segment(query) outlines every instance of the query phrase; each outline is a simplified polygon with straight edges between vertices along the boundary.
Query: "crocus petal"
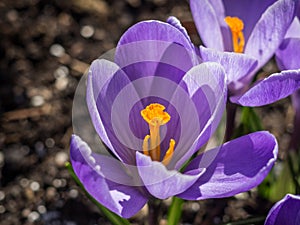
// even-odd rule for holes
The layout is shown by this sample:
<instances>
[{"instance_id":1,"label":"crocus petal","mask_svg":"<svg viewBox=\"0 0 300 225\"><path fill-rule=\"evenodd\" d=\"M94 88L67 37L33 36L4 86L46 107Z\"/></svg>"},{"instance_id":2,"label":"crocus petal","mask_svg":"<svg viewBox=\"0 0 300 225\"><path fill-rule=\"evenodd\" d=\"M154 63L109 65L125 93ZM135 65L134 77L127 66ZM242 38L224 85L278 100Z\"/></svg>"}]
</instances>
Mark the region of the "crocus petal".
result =
<instances>
[{"instance_id":1,"label":"crocus petal","mask_svg":"<svg viewBox=\"0 0 300 225\"><path fill-rule=\"evenodd\" d=\"M286 224L291 225L296 225L300 224L300 196L293 195L291 194L287 194L284 198L275 204L271 209L266 219L265 224L266 225L282 225Z\"/></svg>"},{"instance_id":2,"label":"crocus petal","mask_svg":"<svg viewBox=\"0 0 300 225\"><path fill-rule=\"evenodd\" d=\"M147 198L139 191L137 187L133 187L117 183L106 179L102 171L101 166L105 166L105 162L101 162L101 156L96 157L92 154L90 149L86 143L81 140L78 136L73 135L71 139L70 153L71 161L74 171L77 176L81 182L84 186L87 192L101 204L108 208L110 210L123 217L128 218L132 216L138 212L144 205L147 201ZM117 167L108 168L114 171L111 173L119 174L129 179L129 175L126 176L124 172Z\"/></svg>"},{"instance_id":3,"label":"crocus petal","mask_svg":"<svg viewBox=\"0 0 300 225\"><path fill-rule=\"evenodd\" d=\"M115 152L113 147L108 137L105 129L101 119L99 113L96 103L101 90L104 86L113 76L120 69L117 65L106 60L95 60L90 67L87 83L87 97L86 99L91 118L95 128L102 141L106 144L109 149L111 149L116 156L119 157L117 153Z\"/></svg>"},{"instance_id":4,"label":"crocus petal","mask_svg":"<svg viewBox=\"0 0 300 225\"><path fill-rule=\"evenodd\" d=\"M178 75L178 70L175 76L182 78L185 72L194 65L199 63L194 57L195 52L195 48L186 34L173 25L159 21L152 20L138 23L127 30L121 38L116 49L115 58L115 62L129 75L128 77L132 80L147 76L154 76L165 73L163 66L159 68L159 65L164 65L177 67L179 70L183 70L184 72ZM173 54L179 55L182 57L173 57ZM171 58L169 53L172 53ZM166 74L173 74L172 72Z\"/></svg>"},{"instance_id":5,"label":"crocus petal","mask_svg":"<svg viewBox=\"0 0 300 225\"><path fill-rule=\"evenodd\" d=\"M272 56L281 43L289 27L293 20L295 13L296 4L297 0L279 0L269 7L263 14L260 19L255 26L249 38L245 48L245 54L249 55L253 57L258 60L258 64L255 71L251 74L253 74L267 62Z\"/></svg>"},{"instance_id":6,"label":"crocus petal","mask_svg":"<svg viewBox=\"0 0 300 225\"><path fill-rule=\"evenodd\" d=\"M185 192L177 196L185 199L194 200L196 199L219 198L232 196L241 192L247 191L261 183L264 178L266 177L276 160L278 151L278 146L275 137L268 132L263 131L249 134L226 143L222 146L205 152L193 160L186 169L186 171L193 170L197 168L206 168L205 173Z\"/></svg>"},{"instance_id":7,"label":"crocus petal","mask_svg":"<svg viewBox=\"0 0 300 225\"><path fill-rule=\"evenodd\" d=\"M222 51L224 50L223 38L220 24L218 20L219 15L217 15L212 4L207 0L191 0L190 2L190 6L197 30L200 35L202 40L206 47L213 48ZM219 2L215 2L216 4ZM221 0L220 3L218 4L221 4Z\"/></svg>"},{"instance_id":8,"label":"crocus petal","mask_svg":"<svg viewBox=\"0 0 300 225\"><path fill-rule=\"evenodd\" d=\"M300 69L300 38L288 38L286 39L285 39L277 50L276 53L276 60L277 64L281 71L282 70L287 70ZM300 27L299 25L299 29L300 31Z\"/></svg>"},{"instance_id":9,"label":"crocus petal","mask_svg":"<svg viewBox=\"0 0 300 225\"><path fill-rule=\"evenodd\" d=\"M200 177L204 170L196 170L191 173L183 174L175 170L169 170L160 162L152 161L150 157L143 154L137 152L136 157L137 165L140 176L142 179L147 190L154 196L160 199L165 199L180 193L184 191L188 188Z\"/></svg>"},{"instance_id":10,"label":"crocus petal","mask_svg":"<svg viewBox=\"0 0 300 225\"><path fill-rule=\"evenodd\" d=\"M192 143L187 150L184 144L183 147L177 146L176 153L174 156L174 162L177 162L175 168L180 169L184 162L190 158L210 137L217 127L223 114L227 97L227 89L225 71L221 65L213 62L206 62L194 67L185 75L181 84L179 85L185 86L198 112L197 116L199 117L200 127L199 133L192 133L196 130L182 127L183 133L181 141L184 143ZM195 118L194 113L188 111L187 114L191 118ZM184 121L184 123L189 124ZM190 126L195 126L191 124Z\"/></svg>"},{"instance_id":11,"label":"crocus petal","mask_svg":"<svg viewBox=\"0 0 300 225\"><path fill-rule=\"evenodd\" d=\"M134 151L140 146L142 146L142 140L141 140L133 135L128 124L129 114L132 104L139 100L140 98L136 92L134 86L125 73L114 63L103 59L94 61L91 66L87 84L87 103L94 126L101 139L118 158L120 160L127 163L134 163L135 159L135 155ZM130 98L132 102L129 101Z\"/></svg>"},{"instance_id":12,"label":"crocus petal","mask_svg":"<svg viewBox=\"0 0 300 225\"><path fill-rule=\"evenodd\" d=\"M239 81L246 76L256 67L257 63L255 59L243 54L231 52L222 52L212 49L206 48L202 46L200 46L200 52L202 60L205 62L207 61L220 63L224 68L226 73L227 78L227 82L229 86L230 91L233 92L238 89L244 86L243 85L243 84Z\"/></svg>"},{"instance_id":13,"label":"crocus petal","mask_svg":"<svg viewBox=\"0 0 300 225\"><path fill-rule=\"evenodd\" d=\"M230 100L235 103L240 104L244 106L261 106L272 103L288 96L298 89L300 88L300 70L289 70L287 71L282 71L281 73L277 73L272 75L255 85L245 93L243 95L231 97Z\"/></svg>"},{"instance_id":14,"label":"crocus petal","mask_svg":"<svg viewBox=\"0 0 300 225\"><path fill-rule=\"evenodd\" d=\"M176 28L184 34L187 40L188 39L192 44L192 42L188 34L187 30L183 27L181 23L176 17L172 16L171 16L167 19L167 23L168 23Z\"/></svg>"},{"instance_id":15,"label":"crocus petal","mask_svg":"<svg viewBox=\"0 0 300 225\"><path fill-rule=\"evenodd\" d=\"M295 17L287 32L285 36L285 38L300 38L300 19L297 17ZM298 4L299 12L300 14L300 4Z\"/></svg>"}]
</instances>

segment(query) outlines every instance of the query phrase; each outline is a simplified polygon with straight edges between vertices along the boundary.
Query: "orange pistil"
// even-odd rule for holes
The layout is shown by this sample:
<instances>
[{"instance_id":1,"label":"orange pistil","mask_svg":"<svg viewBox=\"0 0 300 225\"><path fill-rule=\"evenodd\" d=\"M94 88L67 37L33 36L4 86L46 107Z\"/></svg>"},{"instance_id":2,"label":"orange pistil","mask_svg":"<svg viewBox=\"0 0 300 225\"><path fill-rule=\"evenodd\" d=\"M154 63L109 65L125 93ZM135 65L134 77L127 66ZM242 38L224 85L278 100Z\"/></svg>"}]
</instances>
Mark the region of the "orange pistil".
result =
<instances>
[{"instance_id":1,"label":"orange pistil","mask_svg":"<svg viewBox=\"0 0 300 225\"><path fill-rule=\"evenodd\" d=\"M141 115L145 121L149 124L150 135L146 135L144 139L143 146L143 150L144 154L150 156L152 160L156 161L160 161L160 126L164 125L165 124L169 121L171 117L168 113L164 111L165 107L162 105L157 103L153 103L153 104L148 105L145 109L141 110ZM175 140L171 138L169 148L166 153L164 157L162 162L166 165L169 163L172 157L174 150L175 144ZM149 140L150 138L150 142L149 144Z\"/></svg>"},{"instance_id":2,"label":"orange pistil","mask_svg":"<svg viewBox=\"0 0 300 225\"><path fill-rule=\"evenodd\" d=\"M241 53L242 53L244 49L245 41L243 32L242 32L244 28L244 24L242 20L237 17L233 17L227 16L225 19L225 21L229 27L231 31L232 35L233 47L234 52Z\"/></svg>"}]
</instances>

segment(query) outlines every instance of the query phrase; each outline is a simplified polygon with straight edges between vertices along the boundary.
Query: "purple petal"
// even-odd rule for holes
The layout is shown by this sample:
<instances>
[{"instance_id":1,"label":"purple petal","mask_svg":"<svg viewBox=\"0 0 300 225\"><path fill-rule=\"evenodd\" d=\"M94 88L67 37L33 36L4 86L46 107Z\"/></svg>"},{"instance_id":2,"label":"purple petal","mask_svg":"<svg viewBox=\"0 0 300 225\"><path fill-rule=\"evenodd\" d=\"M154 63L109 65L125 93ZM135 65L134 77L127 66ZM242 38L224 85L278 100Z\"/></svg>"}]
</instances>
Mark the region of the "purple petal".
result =
<instances>
[{"instance_id":1,"label":"purple petal","mask_svg":"<svg viewBox=\"0 0 300 225\"><path fill-rule=\"evenodd\" d=\"M200 51L201 57L205 63L207 61L220 63L224 68L226 73L227 79L227 83L229 86L230 91L233 92L243 87L243 83L239 81L246 76L256 67L257 63L255 59L248 56L244 54L235 53L231 52L222 52L200 46Z\"/></svg>"},{"instance_id":2,"label":"purple petal","mask_svg":"<svg viewBox=\"0 0 300 225\"><path fill-rule=\"evenodd\" d=\"M182 78L185 73L192 67L200 63L200 58L196 54L194 47L189 49L177 43L157 41L149 40L151 41L145 41L133 42L125 45L121 45L117 47L115 59L116 62L128 76L131 81L141 78L149 76L156 76L165 77L178 83ZM174 57L175 54L179 57Z\"/></svg>"},{"instance_id":3,"label":"purple petal","mask_svg":"<svg viewBox=\"0 0 300 225\"><path fill-rule=\"evenodd\" d=\"M117 153L114 149L105 129L96 104L99 95L104 86L110 81L113 76L119 69L117 65L109 61L105 60L96 60L91 64L88 76L87 85L87 90L86 99L91 118L95 128L97 132L101 139L114 154L119 157Z\"/></svg>"},{"instance_id":4,"label":"purple petal","mask_svg":"<svg viewBox=\"0 0 300 225\"><path fill-rule=\"evenodd\" d=\"M160 162L152 161L149 156L137 152L136 157L137 165L139 173L148 191L154 196L160 199L165 199L172 196L176 195L184 191L192 185L201 175L205 171L201 170L196 170L191 173L187 174L182 174L175 170L169 170Z\"/></svg>"},{"instance_id":5,"label":"purple petal","mask_svg":"<svg viewBox=\"0 0 300 225\"><path fill-rule=\"evenodd\" d=\"M272 75L255 85L245 93L243 95L231 97L230 100L235 103L240 104L244 106L261 106L272 103L286 97L290 95L298 89L300 88L300 70L290 70L286 71L282 71L281 73L277 73Z\"/></svg>"},{"instance_id":6,"label":"purple petal","mask_svg":"<svg viewBox=\"0 0 300 225\"><path fill-rule=\"evenodd\" d=\"M276 53L276 61L278 66L280 70L293 70L300 69L300 38L289 38L285 39L277 50ZM299 25L299 29L300 31L300 27Z\"/></svg>"},{"instance_id":7,"label":"purple petal","mask_svg":"<svg viewBox=\"0 0 300 225\"><path fill-rule=\"evenodd\" d=\"M300 224L300 197L295 195L289 194L287 194L284 198L275 204L271 209L266 219L265 224L266 225L285 225L283 224L290 225L296 225Z\"/></svg>"},{"instance_id":8,"label":"purple petal","mask_svg":"<svg viewBox=\"0 0 300 225\"><path fill-rule=\"evenodd\" d=\"M185 113L180 114L183 126L180 127L184 133L181 135L182 147L179 142L176 149L175 147L176 155L173 156L175 162L177 162L175 168L179 169L185 161L189 159L209 138L214 132L218 125L223 114L227 97L227 90L225 73L222 66L213 62L206 62L192 68L184 77L181 85L186 87L188 93L193 102L193 107L189 104L184 104ZM198 117L199 119L200 125L199 127L198 122L194 119ZM196 110L196 114L192 109L194 106Z\"/></svg>"},{"instance_id":9,"label":"purple petal","mask_svg":"<svg viewBox=\"0 0 300 225\"><path fill-rule=\"evenodd\" d=\"M118 43L118 46L136 42L143 41L148 41L150 40L155 41L159 41L171 43L175 43L179 44L188 49L192 50L190 39L186 37L186 36L182 31L170 24L155 20L146 21L140 22L131 27L123 34Z\"/></svg>"},{"instance_id":10,"label":"purple petal","mask_svg":"<svg viewBox=\"0 0 300 225\"><path fill-rule=\"evenodd\" d=\"M218 198L228 197L249 190L261 183L264 178L266 177L273 165L277 157L278 150L278 146L274 136L267 132L262 131L249 134L226 143L222 146L205 152L193 160L186 169L186 171L193 170L197 168L206 168L205 172L196 183L195 183L185 192L177 196L186 199L193 200L197 199Z\"/></svg>"},{"instance_id":11,"label":"purple petal","mask_svg":"<svg viewBox=\"0 0 300 225\"><path fill-rule=\"evenodd\" d=\"M265 64L272 56L281 43L289 27L293 20L295 14L296 2L295 0L280 0L276 2L265 11L255 26L249 38L245 48L245 54L249 55L253 57L258 60L258 64L256 68L255 72Z\"/></svg>"},{"instance_id":12,"label":"purple petal","mask_svg":"<svg viewBox=\"0 0 300 225\"><path fill-rule=\"evenodd\" d=\"M213 48L222 51L224 50L223 38L221 29L221 25L219 19L219 17L223 17L224 20L225 16L219 15L217 15L212 4L207 0L191 0L190 2L190 6L191 10L195 23L196 27L201 38L206 47ZM222 6L220 6L218 11L222 11ZM213 2L215 7L215 5L219 2ZM218 3L221 4L221 1Z\"/></svg>"},{"instance_id":13,"label":"purple petal","mask_svg":"<svg viewBox=\"0 0 300 225\"><path fill-rule=\"evenodd\" d=\"M73 135L71 139L70 154L72 165L75 173L85 188L87 192L101 204L108 208L110 210L123 217L128 218L134 215L146 204L147 198L141 193L137 187L128 186L111 181L105 178L102 170L112 170L110 174L125 176L124 178L134 179L124 174L124 171L117 167L110 165L105 162L101 156L95 156L85 142L84 142L77 136Z\"/></svg>"},{"instance_id":14,"label":"purple petal","mask_svg":"<svg viewBox=\"0 0 300 225\"><path fill-rule=\"evenodd\" d=\"M134 86L125 73L115 64L109 61L101 59L103 60L97 60L91 65L90 72L88 76L87 91L87 102L91 117L96 130L102 140L109 148L120 160L129 164L135 162L135 150L139 150L142 145L142 140L134 136L130 130L128 120L132 105L136 103L140 98L138 95Z\"/></svg>"},{"instance_id":15,"label":"purple petal","mask_svg":"<svg viewBox=\"0 0 300 225\"><path fill-rule=\"evenodd\" d=\"M187 30L183 27L181 23L176 17L172 16L171 16L167 19L167 23L168 23L176 28L183 33L188 40L192 43L192 42L188 34Z\"/></svg>"},{"instance_id":16,"label":"purple petal","mask_svg":"<svg viewBox=\"0 0 300 225\"><path fill-rule=\"evenodd\" d=\"M287 32L285 36L285 38L300 38L300 19L297 17L295 17ZM300 14L300 4L298 4L299 12Z\"/></svg>"}]
</instances>

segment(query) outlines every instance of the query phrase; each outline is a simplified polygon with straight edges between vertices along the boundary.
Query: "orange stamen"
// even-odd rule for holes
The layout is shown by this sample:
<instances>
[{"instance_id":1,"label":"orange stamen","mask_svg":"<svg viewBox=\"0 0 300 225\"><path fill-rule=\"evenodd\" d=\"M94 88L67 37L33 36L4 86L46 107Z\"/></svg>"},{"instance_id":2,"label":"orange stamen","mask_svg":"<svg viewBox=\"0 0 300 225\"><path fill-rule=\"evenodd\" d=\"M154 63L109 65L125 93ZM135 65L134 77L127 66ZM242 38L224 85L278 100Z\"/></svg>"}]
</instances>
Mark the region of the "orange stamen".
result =
<instances>
[{"instance_id":1,"label":"orange stamen","mask_svg":"<svg viewBox=\"0 0 300 225\"><path fill-rule=\"evenodd\" d=\"M229 27L231 31L232 35L233 47L234 52L241 53L242 53L244 49L245 41L243 32L242 32L244 28L244 24L242 20L237 17L233 17L227 16L225 19L225 21Z\"/></svg>"},{"instance_id":2,"label":"orange stamen","mask_svg":"<svg viewBox=\"0 0 300 225\"><path fill-rule=\"evenodd\" d=\"M145 109L141 110L141 115L145 121L149 124L150 135L146 135L143 142L143 151L145 155L150 156L152 160L157 161L161 160L160 159L160 126L164 125L165 124L169 121L171 117L168 113L164 111L165 107L162 105L157 103L153 103L153 104L148 105ZM174 150L175 144L175 140L171 139L169 148L165 156L164 157L163 162L166 166L169 163L172 157ZM149 138L150 140L150 147L149 144Z\"/></svg>"}]
</instances>

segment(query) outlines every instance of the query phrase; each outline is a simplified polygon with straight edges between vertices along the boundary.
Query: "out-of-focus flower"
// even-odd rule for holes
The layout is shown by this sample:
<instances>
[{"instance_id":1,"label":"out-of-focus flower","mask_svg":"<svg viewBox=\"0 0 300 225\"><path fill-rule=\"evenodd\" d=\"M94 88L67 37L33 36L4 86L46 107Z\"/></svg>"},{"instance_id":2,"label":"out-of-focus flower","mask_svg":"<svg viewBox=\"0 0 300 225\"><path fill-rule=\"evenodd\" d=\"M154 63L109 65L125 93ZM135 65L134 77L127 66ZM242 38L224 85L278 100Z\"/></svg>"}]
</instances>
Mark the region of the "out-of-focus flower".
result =
<instances>
[{"instance_id":1,"label":"out-of-focus flower","mask_svg":"<svg viewBox=\"0 0 300 225\"><path fill-rule=\"evenodd\" d=\"M284 198L275 204L271 209L266 219L265 224L266 225L296 225L300 224L300 197L295 195L289 194L287 194Z\"/></svg>"},{"instance_id":2,"label":"out-of-focus flower","mask_svg":"<svg viewBox=\"0 0 300 225\"><path fill-rule=\"evenodd\" d=\"M287 33L285 38L277 51L275 55L276 57L277 64L280 70L293 70L300 69L300 4L298 4L298 10L297 14ZM300 132L300 90L296 90L292 95L292 103L295 109L294 128L291 142L290 147L293 149L300 149L300 140L299 136Z\"/></svg>"},{"instance_id":3,"label":"out-of-focus flower","mask_svg":"<svg viewBox=\"0 0 300 225\"><path fill-rule=\"evenodd\" d=\"M215 1L209 0L191 0L190 5L194 20L202 41L207 48L201 47L200 54L204 61L212 61L221 63L225 69L228 74L229 92L230 96L237 95L246 91L254 75L273 55L281 43L295 15L297 0L272 0L262 1L258 0L250 1L228 0L219 0ZM245 53L245 55L237 54L236 58L241 57L242 64L226 60L229 56L236 54L228 52ZM227 66L231 71L226 70Z\"/></svg>"},{"instance_id":4,"label":"out-of-focus flower","mask_svg":"<svg viewBox=\"0 0 300 225\"><path fill-rule=\"evenodd\" d=\"M300 10L298 10L298 16L294 20L289 29L284 40L276 52L276 59L278 67L283 72L276 74L274 74L267 78L259 82L242 95L237 97L232 98L233 101L245 106L260 106L272 103L288 96L292 94L292 101L296 114L295 113L294 130L291 145L290 147L295 149L300 147L300 141L299 137L300 129L300 62L300 23L299 19L300 15Z\"/></svg>"},{"instance_id":5,"label":"out-of-focus flower","mask_svg":"<svg viewBox=\"0 0 300 225\"><path fill-rule=\"evenodd\" d=\"M142 208L149 198L155 197L161 199L176 196L186 199L199 199L227 197L250 189L258 185L266 176L276 160L278 148L276 140L270 133L262 131L243 136L199 155L186 166L186 162L206 143L216 129L223 114L227 98L226 80L222 66L214 62L201 63L185 30L175 18L170 18L167 23L156 21L141 22L131 27L121 38L118 44L113 62L104 59L96 60L91 65L88 76L86 100L94 127L101 139L110 150L114 157L97 154L77 135L72 135L70 152L73 169L87 191L98 201L112 211L123 217L131 217Z\"/></svg>"}]
</instances>

